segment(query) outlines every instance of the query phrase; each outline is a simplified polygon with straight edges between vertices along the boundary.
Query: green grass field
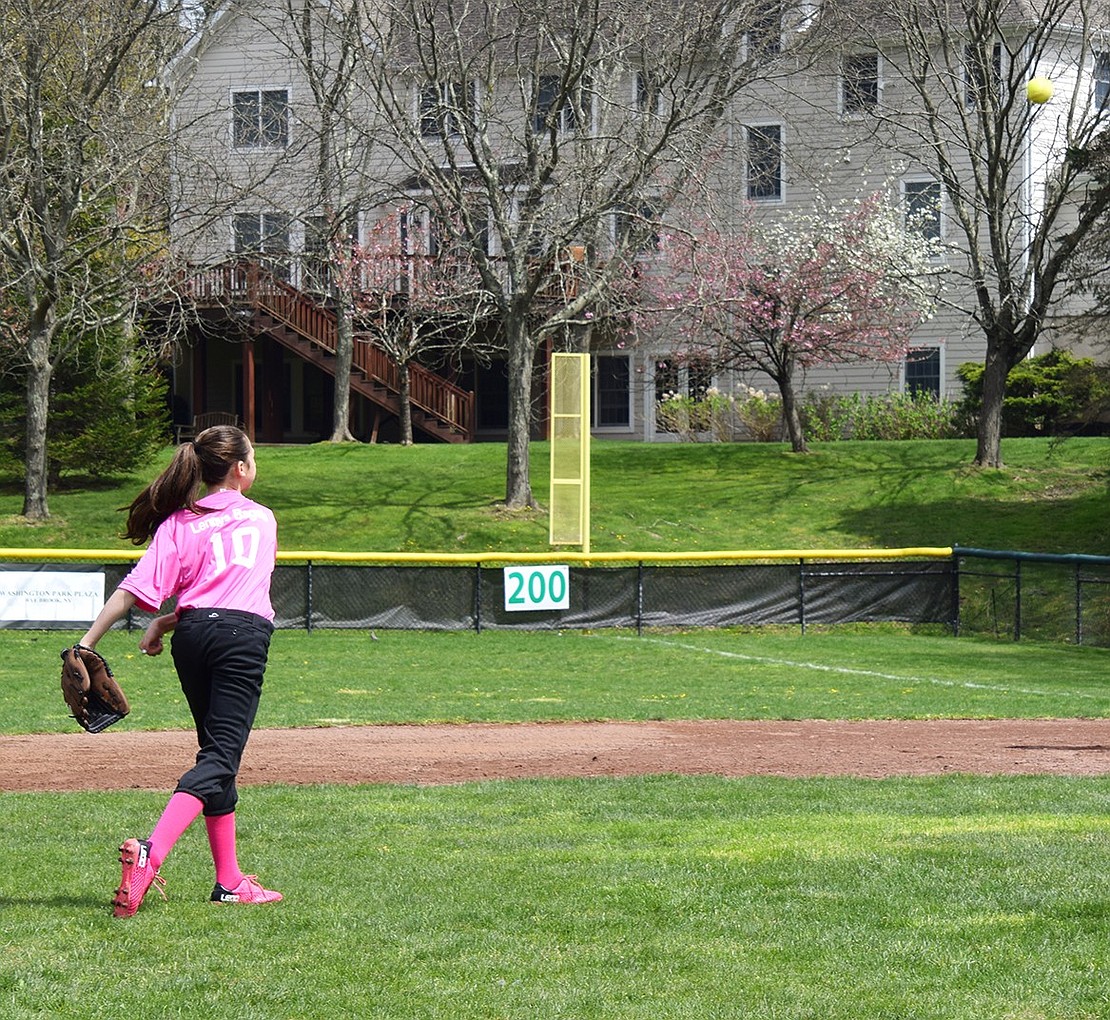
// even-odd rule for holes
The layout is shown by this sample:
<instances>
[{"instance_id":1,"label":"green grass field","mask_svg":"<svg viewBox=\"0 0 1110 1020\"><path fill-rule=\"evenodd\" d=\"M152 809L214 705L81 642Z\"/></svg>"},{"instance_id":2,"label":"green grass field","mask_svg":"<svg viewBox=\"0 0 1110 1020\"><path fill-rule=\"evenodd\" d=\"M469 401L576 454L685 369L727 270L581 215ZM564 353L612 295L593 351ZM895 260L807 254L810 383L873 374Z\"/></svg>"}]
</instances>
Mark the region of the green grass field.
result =
<instances>
[{"instance_id":1,"label":"green grass field","mask_svg":"<svg viewBox=\"0 0 1110 1020\"><path fill-rule=\"evenodd\" d=\"M274 637L258 725L278 727L387 723L628 719L698 719L1104 717L1110 715L1110 649L992 641L912 633L891 626L800 633L773 629L647 632L640 638L633 632L377 632L374 641L365 631L278 631ZM60 646L80 636L67 632L0 631L0 733L58 732L73 728L53 682ZM139 634L114 631L100 643L134 704L125 726L132 729L187 728L191 725L168 654L151 660L136 653Z\"/></svg>"},{"instance_id":2,"label":"green grass field","mask_svg":"<svg viewBox=\"0 0 1110 1020\"><path fill-rule=\"evenodd\" d=\"M266 788L247 790L239 816L241 858L287 897L274 907L225 907L205 902L213 881L202 828L188 831L166 864L169 903L153 894L133 920L115 921L105 905L116 877L114 834L147 827L164 800L155 794L7 795L0 799L1 1014L10 1019L111 1020L128 1016L225 1020L331 1020L335 1017L428 1020L651 1020L766 1017L817 1020L1005 1020L1036 1018L1103 1020L1110 1009L1107 957L1110 780L968 777L885 781L664 778L474 783L448 787Z\"/></svg>"},{"instance_id":3,"label":"green grass field","mask_svg":"<svg viewBox=\"0 0 1110 1020\"><path fill-rule=\"evenodd\" d=\"M106 1020L130 1016L243 1020L672 1020L1104 1020L1110 1013L1110 778L948 776L927 779L817 780L682 778L488 782L429 788L392 785L246 788L239 812L241 862L287 896L276 907L222 907L206 902L213 878L202 826L192 827L164 867L170 902L151 896L132 921L110 918L120 839L149 832L166 796L132 790L94 794L0 794L0 1017ZM258 725L546 719L1067 717L1110 716L1110 649L975 639L891 626L752 630L444 633L280 631L275 636ZM776 449L597 445L606 480L595 485L595 548L646 549L964 544L1035 551L1107 553L1105 441L1057 447L1033 441L1007 444L1007 471L971 472L960 444L843 444L802 460ZM498 461L486 450L452 451L320 447L260 450L259 498L276 506L287 549L544 549L546 523L538 513L508 517L496 508ZM58 651L72 633L0 631L0 731L9 735L73 731L57 691ZM134 495L134 481L105 490L74 490L51 499L57 519L31 529L17 521L18 495L1 494L0 544L113 547L114 508ZM184 728L189 724L168 656L150 660L136 655L137 634L114 632L102 641L135 706L123 729Z\"/></svg>"},{"instance_id":4,"label":"green grass field","mask_svg":"<svg viewBox=\"0 0 1110 1020\"><path fill-rule=\"evenodd\" d=\"M946 1020L1106 1017L1110 1002L1105 936L1110 915L1110 779L950 776L930 779L812 780L681 778L491 782L432 788L391 785L247 788L239 812L241 861L288 898L275 907L222 907L205 902L213 878L202 827L193 826L165 865L170 902L152 894L134 920L114 921L107 906L118 875L115 847L127 834L148 832L166 796L140 792L0 795L0 1017L84 1019L132 1015L280 1020L350 1017L487 1020L747 1017ZM1100 716L1110 713L1107 649L990 642L874 627L797 633L769 631L538 633L277 632L258 725L279 726L473 719ZM53 679L62 633L0 632L0 715L9 734L70 731ZM137 634L113 633L103 643L133 695L135 710L122 728L184 727L188 723L169 661L136 656Z\"/></svg>"}]
</instances>

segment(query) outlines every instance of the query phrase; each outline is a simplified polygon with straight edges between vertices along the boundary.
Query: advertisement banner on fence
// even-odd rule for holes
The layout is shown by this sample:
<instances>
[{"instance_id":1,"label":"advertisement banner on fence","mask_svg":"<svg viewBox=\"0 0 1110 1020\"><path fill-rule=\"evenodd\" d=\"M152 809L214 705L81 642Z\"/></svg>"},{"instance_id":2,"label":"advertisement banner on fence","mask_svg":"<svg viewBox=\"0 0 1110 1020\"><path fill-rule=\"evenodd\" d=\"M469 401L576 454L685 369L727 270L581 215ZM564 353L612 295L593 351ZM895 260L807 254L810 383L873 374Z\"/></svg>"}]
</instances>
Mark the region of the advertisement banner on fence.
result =
<instances>
[{"instance_id":1,"label":"advertisement banner on fence","mask_svg":"<svg viewBox=\"0 0 1110 1020\"><path fill-rule=\"evenodd\" d=\"M0 624L24 622L52 622L87 623L93 621L105 603L105 576L104 572L52 571L1 571L0 576Z\"/></svg>"}]
</instances>

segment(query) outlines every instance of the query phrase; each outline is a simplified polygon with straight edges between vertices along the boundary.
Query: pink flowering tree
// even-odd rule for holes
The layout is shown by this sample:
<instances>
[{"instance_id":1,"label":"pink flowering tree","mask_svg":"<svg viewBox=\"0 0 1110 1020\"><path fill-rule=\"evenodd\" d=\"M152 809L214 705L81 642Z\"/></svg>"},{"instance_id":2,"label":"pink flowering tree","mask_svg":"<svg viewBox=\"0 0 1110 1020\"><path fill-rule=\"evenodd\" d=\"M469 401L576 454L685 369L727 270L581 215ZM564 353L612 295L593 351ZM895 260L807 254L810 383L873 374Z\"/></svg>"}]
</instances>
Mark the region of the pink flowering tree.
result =
<instances>
[{"instance_id":1,"label":"pink flowering tree","mask_svg":"<svg viewBox=\"0 0 1110 1020\"><path fill-rule=\"evenodd\" d=\"M636 314L637 326L675 337L679 353L721 369L765 373L777 386L782 400L784 420L793 451L807 452L795 388L798 374L813 365L899 360L906 355L913 329L928 318L935 300L936 271L927 242L909 232L882 196L874 195L864 200L811 214L796 214L774 222L760 222L749 208L729 231L712 227L664 236L658 261L641 273L641 305Z\"/></svg>"}]
</instances>

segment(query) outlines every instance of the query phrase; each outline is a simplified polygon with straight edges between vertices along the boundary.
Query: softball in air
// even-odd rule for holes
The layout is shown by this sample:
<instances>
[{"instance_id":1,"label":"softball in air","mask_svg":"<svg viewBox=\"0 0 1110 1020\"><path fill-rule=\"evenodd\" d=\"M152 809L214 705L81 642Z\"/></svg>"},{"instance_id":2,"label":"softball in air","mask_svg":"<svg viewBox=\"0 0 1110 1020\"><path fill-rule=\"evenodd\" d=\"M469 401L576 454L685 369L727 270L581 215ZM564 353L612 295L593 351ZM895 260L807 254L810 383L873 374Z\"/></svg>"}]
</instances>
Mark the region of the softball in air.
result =
<instances>
[{"instance_id":1,"label":"softball in air","mask_svg":"<svg viewBox=\"0 0 1110 1020\"><path fill-rule=\"evenodd\" d=\"M1032 103L1037 104L1042 104L1047 102L1052 96L1054 89L1052 82L1048 79L1042 76L1038 76L1033 78L1027 83L1026 90L1028 100Z\"/></svg>"}]
</instances>

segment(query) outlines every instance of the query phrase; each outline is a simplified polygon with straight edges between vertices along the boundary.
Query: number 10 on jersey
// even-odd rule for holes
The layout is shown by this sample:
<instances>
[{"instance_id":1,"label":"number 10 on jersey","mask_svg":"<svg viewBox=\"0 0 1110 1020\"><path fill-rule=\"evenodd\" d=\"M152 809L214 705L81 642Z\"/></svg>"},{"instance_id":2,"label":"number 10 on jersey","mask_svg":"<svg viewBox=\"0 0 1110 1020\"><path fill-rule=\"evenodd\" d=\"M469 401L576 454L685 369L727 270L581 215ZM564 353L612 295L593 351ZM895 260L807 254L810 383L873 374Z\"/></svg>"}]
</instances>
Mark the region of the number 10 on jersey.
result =
<instances>
[{"instance_id":1,"label":"number 10 on jersey","mask_svg":"<svg viewBox=\"0 0 1110 1020\"><path fill-rule=\"evenodd\" d=\"M516 611L569 609L569 568L564 565L545 565L543 566L509 567L504 568L505 611Z\"/></svg>"}]
</instances>

